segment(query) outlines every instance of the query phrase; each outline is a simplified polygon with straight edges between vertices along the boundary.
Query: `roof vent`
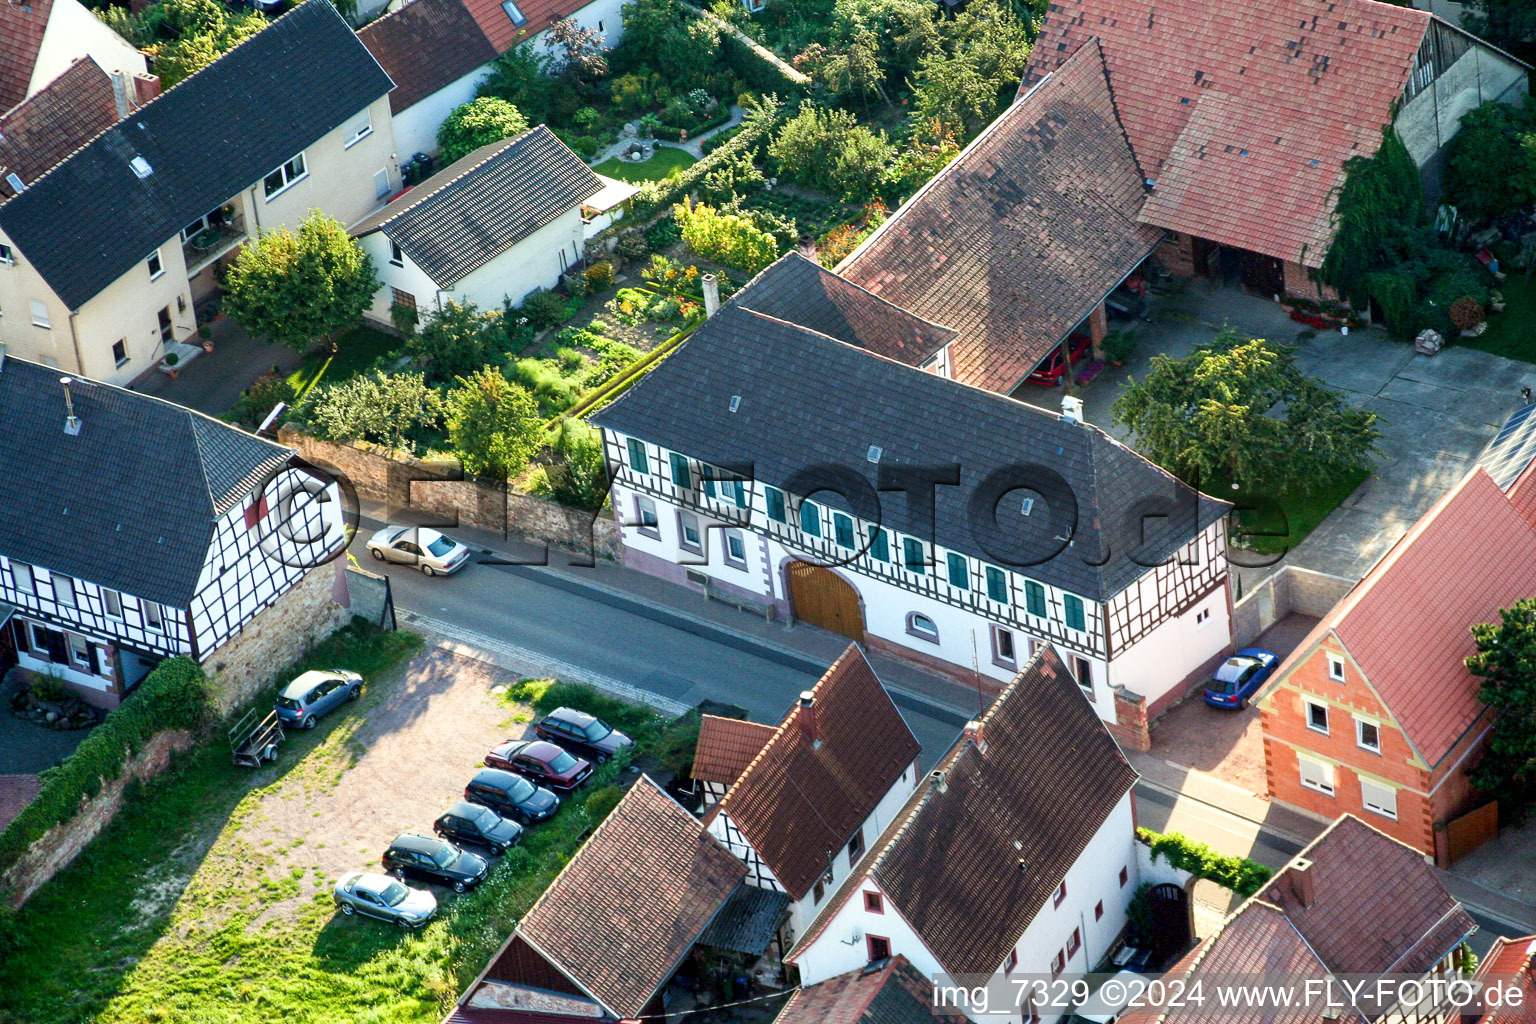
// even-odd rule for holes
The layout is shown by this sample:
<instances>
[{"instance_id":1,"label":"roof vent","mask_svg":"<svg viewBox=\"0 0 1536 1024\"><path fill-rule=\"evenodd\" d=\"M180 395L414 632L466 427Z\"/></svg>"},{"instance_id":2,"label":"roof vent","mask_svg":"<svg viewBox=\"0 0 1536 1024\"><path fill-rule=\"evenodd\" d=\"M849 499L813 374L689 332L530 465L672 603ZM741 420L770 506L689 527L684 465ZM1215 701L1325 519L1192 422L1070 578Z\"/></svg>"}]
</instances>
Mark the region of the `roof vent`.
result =
<instances>
[{"instance_id":1,"label":"roof vent","mask_svg":"<svg viewBox=\"0 0 1536 1024\"><path fill-rule=\"evenodd\" d=\"M884 450L878 446L872 445L868 448L866 456L868 461L872 463L879 463Z\"/></svg>"},{"instance_id":2,"label":"roof vent","mask_svg":"<svg viewBox=\"0 0 1536 1024\"><path fill-rule=\"evenodd\" d=\"M740 407L741 401L741 395L733 395L730 400L729 405L729 411L732 413L736 413Z\"/></svg>"},{"instance_id":3,"label":"roof vent","mask_svg":"<svg viewBox=\"0 0 1536 1024\"><path fill-rule=\"evenodd\" d=\"M22 192L26 187L21 178L16 173L12 172L5 175L5 180L10 188L17 193Z\"/></svg>"},{"instance_id":4,"label":"roof vent","mask_svg":"<svg viewBox=\"0 0 1536 1024\"><path fill-rule=\"evenodd\" d=\"M940 793L947 793L947 787L946 772L942 770L935 770L930 773L930 779L935 789Z\"/></svg>"},{"instance_id":5,"label":"roof vent","mask_svg":"<svg viewBox=\"0 0 1536 1024\"><path fill-rule=\"evenodd\" d=\"M130 167L138 178L143 179L148 177L153 173L153 169L149 162L142 156L135 156L130 161Z\"/></svg>"},{"instance_id":6,"label":"roof vent","mask_svg":"<svg viewBox=\"0 0 1536 1024\"><path fill-rule=\"evenodd\" d=\"M81 421L75 414L70 387L73 382L71 377L66 376L59 379L63 390L67 413L65 427L65 433L72 436L78 435L81 428Z\"/></svg>"},{"instance_id":7,"label":"roof vent","mask_svg":"<svg viewBox=\"0 0 1536 1024\"><path fill-rule=\"evenodd\" d=\"M1081 398L1069 395L1062 398L1061 409L1061 417L1063 421L1075 423L1083 423L1082 408L1083 404Z\"/></svg>"}]
</instances>

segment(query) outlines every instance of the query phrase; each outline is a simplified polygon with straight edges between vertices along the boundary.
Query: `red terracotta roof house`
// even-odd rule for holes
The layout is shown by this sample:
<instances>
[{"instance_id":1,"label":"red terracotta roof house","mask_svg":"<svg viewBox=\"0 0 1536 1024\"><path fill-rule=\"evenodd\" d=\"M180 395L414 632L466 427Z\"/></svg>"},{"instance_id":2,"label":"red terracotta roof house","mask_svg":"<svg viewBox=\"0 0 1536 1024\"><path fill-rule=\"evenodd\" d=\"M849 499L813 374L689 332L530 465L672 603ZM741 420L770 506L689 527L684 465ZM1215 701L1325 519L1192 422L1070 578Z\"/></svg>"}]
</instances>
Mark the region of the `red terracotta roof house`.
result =
<instances>
[{"instance_id":1,"label":"red terracotta roof house","mask_svg":"<svg viewBox=\"0 0 1536 1024\"><path fill-rule=\"evenodd\" d=\"M967 1019L961 1015L937 1012L932 1007L933 982L913 967L904 956L897 955L880 964L874 964L795 991L774 1020L774 1024L960 1024Z\"/></svg>"},{"instance_id":2,"label":"red terracotta roof house","mask_svg":"<svg viewBox=\"0 0 1536 1024\"><path fill-rule=\"evenodd\" d=\"M0 108L11 108L30 95L32 78L52 10L53 0L35 0L30 4L0 3Z\"/></svg>"},{"instance_id":3,"label":"red terracotta roof house","mask_svg":"<svg viewBox=\"0 0 1536 1024\"><path fill-rule=\"evenodd\" d=\"M400 113L494 59L499 52L489 40L463 0L415 0L358 30L358 36L397 86L390 94L391 112Z\"/></svg>"},{"instance_id":4,"label":"red terracotta roof house","mask_svg":"<svg viewBox=\"0 0 1536 1024\"><path fill-rule=\"evenodd\" d=\"M1533 956L1536 952L1536 935L1508 938L1498 935L1479 965L1474 979L1486 985L1497 985L1506 993L1516 991L1520 993L1518 1005L1513 999L1504 998L1497 1007L1490 1007L1482 1015L1466 1014L1461 1019L1468 1022L1477 1021L1481 1024L1525 1024L1536 1015L1536 980L1533 976Z\"/></svg>"},{"instance_id":5,"label":"red terracotta roof house","mask_svg":"<svg viewBox=\"0 0 1536 1024\"><path fill-rule=\"evenodd\" d=\"M0 774L0 830L7 825L27 807L40 790L41 786L40 776L33 774Z\"/></svg>"},{"instance_id":6,"label":"red terracotta roof house","mask_svg":"<svg viewBox=\"0 0 1536 1024\"><path fill-rule=\"evenodd\" d=\"M647 776L641 776L529 910L492 962L458 1002L471 1021L487 1010L571 1014L607 1020L636 1017L655 1009L658 993L743 880L747 868Z\"/></svg>"},{"instance_id":7,"label":"red terracotta roof house","mask_svg":"<svg viewBox=\"0 0 1536 1024\"><path fill-rule=\"evenodd\" d=\"M729 786L735 782L777 731L774 726L712 715L702 715L691 774L695 780Z\"/></svg>"},{"instance_id":8,"label":"red terracotta roof house","mask_svg":"<svg viewBox=\"0 0 1536 1024\"><path fill-rule=\"evenodd\" d=\"M148 67L144 56L76 0L31 0L24 2L0 3L0 110L9 110L47 85L79 58L90 56L107 72L143 77Z\"/></svg>"},{"instance_id":9,"label":"red terracotta roof house","mask_svg":"<svg viewBox=\"0 0 1536 1024\"><path fill-rule=\"evenodd\" d=\"M0 116L0 202L17 192L8 177L13 175L25 186L121 119L111 78L88 56L75 62L70 68L39 91Z\"/></svg>"},{"instance_id":10,"label":"red terracotta roof house","mask_svg":"<svg viewBox=\"0 0 1536 1024\"><path fill-rule=\"evenodd\" d=\"M1434 823L1463 810L1472 795L1461 768L1480 748L1491 718L1478 696L1480 682L1463 664L1475 649L1469 628L1498 619L1498 610L1531 595L1536 573L1536 532L1482 468L1477 466L1408 531L1290 655L1257 700L1261 710L1270 794L1320 814L1357 813L1426 853L1435 853Z\"/></svg>"},{"instance_id":11,"label":"red terracotta roof house","mask_svg":"<svg viewBox=\"0 0 1536 1024\"><path fill-rule=\"evenodd\" d=\"M1120 121L1097 43L1083 46L993 122L949 165L898 210L837 268L841 275L879 297L960 333L950 346L948 375L966 384L1006 393L1012 390L1122 283L1161 241L1162 231L1137 220L1147 193Z\"/></svg>"}]
</instances>

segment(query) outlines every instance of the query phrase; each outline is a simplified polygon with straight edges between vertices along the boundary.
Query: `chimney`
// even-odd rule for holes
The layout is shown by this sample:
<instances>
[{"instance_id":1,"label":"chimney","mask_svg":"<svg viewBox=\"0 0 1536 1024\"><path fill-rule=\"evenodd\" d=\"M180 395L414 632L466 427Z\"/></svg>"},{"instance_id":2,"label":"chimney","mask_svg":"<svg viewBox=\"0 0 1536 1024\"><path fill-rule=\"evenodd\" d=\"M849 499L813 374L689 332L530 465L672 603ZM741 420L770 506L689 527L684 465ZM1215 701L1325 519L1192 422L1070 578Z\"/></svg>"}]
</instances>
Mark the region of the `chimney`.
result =
<instances>
[{"instance_id":1,"label":"chimney","mask_svg":"<svg viewBox=\"0 0 1536 1024\"><path fill-rule=\"evenodd\" d=\"M971 720L966 723L963 732L964 736L974 744L980 753L985 753L987 746L982 723L978 720Z\"/></svg>"},{"instance_id":2,"label":"chimney","mask_svg":"<svg viewBox=\"0 0 1536 1024\"><path fill-rule=\"evenodd\" d=\"M800 695L798 703L799 713L797 717L801 731L807 741L811 744L813 749L818 749L820 745L814 705L815 701L813 693L809 691L803 691Z\"/></svg>"},{"instance_id":3,"label":"chimney","mask_svg":"<svg viewBox=\"0 0 1536 1024\"><path fill-rule=\"evenodd\" d=\"M947 792L947 788L946 773L942 770L935 770L930 773L930 779L935 790L941 794Z\"/></svg>"},{"instance_id":4,"label":"chimney","mask_svg":"<svg viewBox=\"0 0 1536 1024\"><path fill-rule=\"evenodd\" d=\"M67 414L65 426L65 433L72 436L80 434L81 422L75 414L70 387L73 382L71 377L66 376L59 379L63 390Z\"/></svg>"},{"instance_id":5,"label":"chimney","mask_svg":"<svg viewBox=\"0 0 1536 1024\"><path fill-rule=\"evenodd\" d=\"M162 91L161 81L158 76L150 74L136 74L133 81L135 105L141 107L160 95Z\"/></svg>"},{"instance_id":6,"label":"chimney","mask_svg":"<svg viewBox=\"0 0 1536 1024\"><path fill-rule=\"evenodd\" d=\"M118 121L124 119L131 111L128 76L126 72L118 70L110 73L113 96Z\"/></svg>"},{"instance_id":7,"label":"chimney","mask_svg":"<svg viewBox=\"0 0 1536 1024\"><path fill-rule=\"evenodd\" d=\"M711 317L717 312L720 305L718 279L714 273L706 273L701 278L706 317Z\"/></svg>"},{"instance_id":8,"label":"chimney","mask_svg":"<svg viewBox=\"0 0 1536 1024\"><path fill-rule=\"evenodd\" d=\"M1061 409L1061 417L1064 422L1083 423L1082 408L1082 399L1069 395L1062 398Z\"/></svg>"},{"instance_id":9,"label":"chimney","mask_svg":"<svg viewBox=\"0 0 1536 1024\"><path fill-rule=\"evenodd\" d=\"M1315 879L1313 862L1305 858L1298 858L1289 867L1287 873L1292 891L1302 907L1310 907L1315 899Z\"/></svg>"}]
</instances>

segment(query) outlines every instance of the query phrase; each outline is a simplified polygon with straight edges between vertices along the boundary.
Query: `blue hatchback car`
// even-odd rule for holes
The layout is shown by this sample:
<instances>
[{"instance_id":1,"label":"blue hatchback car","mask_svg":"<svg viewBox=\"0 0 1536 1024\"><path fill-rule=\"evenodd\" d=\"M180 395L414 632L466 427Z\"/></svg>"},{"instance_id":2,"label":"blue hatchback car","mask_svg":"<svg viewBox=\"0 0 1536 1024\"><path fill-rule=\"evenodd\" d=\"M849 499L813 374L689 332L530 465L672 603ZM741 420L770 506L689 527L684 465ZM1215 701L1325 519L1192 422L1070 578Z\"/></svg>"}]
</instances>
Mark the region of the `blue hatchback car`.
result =
<instances>
[{"instance_id":1,"label":"blue hatchback car","mask_svg":"<svg viewBox=\"0 0 1536 1024\"><path fill-rule=\"evenodd\" d=\"M284 725L306 729L314 728L319 717L348 701L355 700L362 696L363 680L358 673L343 670L305 672L284 687L276 700L275 709L277 715Z\"/></svg>"},{"instance_id":2,"label":"blue hatchback car","mask_svg":"<svg viewBox=\"0 0 1536 1024\"><path fill-rule=\"evenodd\" d=\"M1207 704L1222 708L1246 708L1249 699L1272 673L1279 662L1279 656L1274 652L1258 648L1246 648L1237 652L1221 664L1206 685L1203 698Z\"/></svg>"}]
</instances>

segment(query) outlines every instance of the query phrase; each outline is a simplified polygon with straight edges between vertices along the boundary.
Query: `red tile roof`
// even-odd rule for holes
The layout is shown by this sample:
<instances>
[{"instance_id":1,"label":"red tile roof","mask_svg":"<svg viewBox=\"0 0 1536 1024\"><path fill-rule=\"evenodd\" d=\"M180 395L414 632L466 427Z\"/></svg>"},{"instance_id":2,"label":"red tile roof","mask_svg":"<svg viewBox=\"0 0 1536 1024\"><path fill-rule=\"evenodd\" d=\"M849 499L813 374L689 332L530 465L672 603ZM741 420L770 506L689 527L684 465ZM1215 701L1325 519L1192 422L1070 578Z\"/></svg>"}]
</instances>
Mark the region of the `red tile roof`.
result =
<instances>
[{"instance_id":1,"label":"red tile roof","mask_svg":"<svg viewBox=\"0 0 1536 1024\"><path fill-rule=\"evenodd\" d=\"M518 931L617 1016L632 1017L640 1013L745 877L746 867L646 775L640 778L524 916Z\"/></svg>"},{"instance_id":2,"label":"red tile roof","mask_svg":"<svg viewBox=\"0 0 1536 1024\"><path fill-rule=\"evenodd\" d=\"M397 114L494 59L498 53L462 0L415 0L360 29L357 34L397 86L390 94L391 111Z\"/></svg>"},{"instance_id":3,"label":"red tile roof","mask_svg":"<svg viewBox=\"0 0 1536 1024\"><path fill-rule=\"evenodd\" d=\"M1481 685L1462 662L1475 651L1469 628L1477 623L1498 621L1498 610L1532 594L1536 579L1536 533L1481 467L1477 467L1422 517L1321 622L1281 666L1276 683L1313 652L1323 638L1333 632L1426 763L1434 767L1486 710L1477 697Z\"/></svg>"},{"instance_id":4,"label":"red tile roof","mask_svg":"<svg viewBox=\"0 0 1536 1024\"><path fill-rule=\"evenodd\" d=\"M45 87L0 116L0 202L16 193L4 180L7 174L15 173L25 185L31 182L118 121L111 78L89 57L79 60Z\"/></svg>"},{"instance_id":5,"label":"red tile roof","mask_svg":"<svg viewBox=\"0 0 1536 1024\"><path fill-rule=\"evenodd\" d=\"M0 830L12 821L31 802L41 788L41 781L39 775L29 774L0 774Z\"/></svg>"},{"instance_id":6,"label":"red tile roof","mask_svg":"<svg viewBox=\"0 0 1536 1024\"><path fill-rule=\"evenodd\" d=\"M549 27L559 20L571 16L592 0L516 0L516 5L527 21L522 27L516 26L502 6L502 0L463 0L464 4L473 16L498 53L504 53L520 42Z\"/></svg>"},{"instance_id":7,"label":"red tile roof","mask_svg":"<svg viewBox=\"0 0 1536 1024\"><path fill-rule=\"evenodd\" d=\"M1536 1014L1536 983L1531 974L1532 955L1536 950L1536 936L1508 938L1500 936L1495 938L1492 946L1479 964L1475 979L1490 984L1497 982L1507 993L1512 985L1522 993L1521 1004L1513 1004L1513 1000L1506 1000L1500 1008L1474 1018L1485 1024L1527 1024Z\"/></svg>"},{"instance_id":8,"label":"red tile roof","mask_svg":"<svg viewBox=\"0 0 1536 1024\"><path fill-rule=\"evenodd\" d=\"M813 707L794 706L715 810L728 815L786 891L798 901L826 870L828 855L839 853L903 773L910 770L921 747L858 647L851 644L812 689ZM815 743L806 736L807 723L814 721Z\"/></svg>"},{"instance_id":9,"label":"red tile roof","mask_svg":"<svg viewBox=\"0 0 1536 1024\"><path fill-rule=\"evenodd\" d=\"M794 992L774 1020L774 1024L962 1024L966 1017L933 1011L932 982L913 967L904 956L897 955L878 970L862 969L849 972Z\"/></svg>"},{"instance_id":10,"label":"red tile roof","mask_svg":"<svg viewBox=\"0 0 1536 1024\"><path fill-rule=\"evenodd\" d=\"M1060 66L1094 37L1101 43L1120 118L1145 175L1156 182L1143 221L1312 266L1320 264L1329 236L1334 189L1350 156L1373 154L1406 84L1430 14L1373 0L1163 0L1153 6L1143 0L1054 0L1023 76L1025 88Z\"/></svg>"},{"instance_id":11,"label":"red tile roof","mask_svg":"<svg viewBox=\"0 0 1536 1024\"><path fill-rule=\"evenodd\" d=\"M0 2L0 109L9 109L26 98L52 10L52 0L30 0L29 3Z\"/></svg>"},{"instance_id":12,"label":"red tile roof","mask_svg":"<svg viewBox=\"0 0 1536 1024\"><path fill-rule=\"evenodd\" d=\"M1009 392L1105 298L1157 245L1163 232L1136 220L1147 194L1118 118L1098 46L1090 42L989 126L961 155L902 207L838 268L842 275L880 297L961 333L951 345L951 375L966 384Z\"/></svg>"},{"instance_id":13,"label":"red tile roof","mask_svg":"<svg viewBox=\"0 0 1536 1024\"><path fill-rule=\"evenodd\" d=\"M701 718L691 777L702 781L732 785L777 731L775 726L704 714Z\"/></svg>"}]
</instances>

